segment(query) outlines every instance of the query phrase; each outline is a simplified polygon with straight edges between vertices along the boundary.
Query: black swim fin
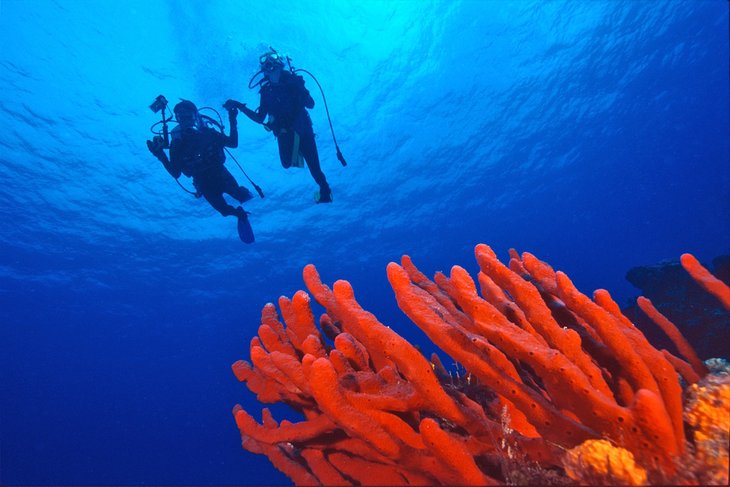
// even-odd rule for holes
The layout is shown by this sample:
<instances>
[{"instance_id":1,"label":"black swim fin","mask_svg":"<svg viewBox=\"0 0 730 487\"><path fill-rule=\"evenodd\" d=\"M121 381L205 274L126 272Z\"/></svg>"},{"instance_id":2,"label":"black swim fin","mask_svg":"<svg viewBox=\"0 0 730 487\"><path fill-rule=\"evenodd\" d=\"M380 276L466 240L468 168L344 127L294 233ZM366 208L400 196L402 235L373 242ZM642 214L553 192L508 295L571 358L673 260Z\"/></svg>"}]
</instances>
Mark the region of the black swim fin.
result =
<instances>
[{"instance_id":1,"label":"black swim fin","mask_svg":"<svg viewBox=\"0 0 730 487\"><path fill-rule=\"evenodd\" d=\"M323 194L319 191L314 192L314 199L317 204L324 203L332 203L333 200L331 191L328 192Z\"/></svg>"},{"instance_id":2,"label":"black swim fin","mask_svg":"<svg viewBox=\"0 0 730 487\"><path fill-rule=\"evenodd\" d=\"M243 215L238 217L237 230L240 238L242 242L249 244L253 243L255 240L252 228L248 219L247 215L245 211L243 211Z\"/></svg>"}]
</instances>

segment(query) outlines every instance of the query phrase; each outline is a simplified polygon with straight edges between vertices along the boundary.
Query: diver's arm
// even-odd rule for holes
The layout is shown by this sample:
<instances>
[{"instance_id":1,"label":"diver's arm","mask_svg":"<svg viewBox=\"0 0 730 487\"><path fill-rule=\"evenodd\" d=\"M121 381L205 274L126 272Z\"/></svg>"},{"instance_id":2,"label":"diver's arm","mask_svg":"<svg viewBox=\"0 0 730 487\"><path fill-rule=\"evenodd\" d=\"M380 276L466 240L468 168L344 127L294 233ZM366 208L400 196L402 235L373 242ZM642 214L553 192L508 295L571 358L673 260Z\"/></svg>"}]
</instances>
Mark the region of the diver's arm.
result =
<instances>
[{"instance_id":1,"label":"diver's arm","mask_svg":"<svg viewBox=\"0 0 730 487\"><path fill-rule=\"evenodd\" d=\"M181 174L181 170L179 166L180 165L175 165L170 161L167 160L167 157L165 157L165 160L161 160L164 166L167 171L173 178L177 179L179 178Z\"/></svg>"},{"instance_id":2,"label":"diver's arm","mask_svg":"<svg viewBox=\"0 0 730 487\"><path fill-rule=\"evenodd\" d=\"M256 111L251 110L243 103L239 108L245 115L253 121L260 124L263 123L266 117L266 112L259 107Z\"/></svg>"},{"instance_id":3,"label":"diver's arm","mask_svg":"<svg viewBox=\"0 0 730 487\"><path fill-rule=\"evenodd\" d=\"M255 111L248 108L245 103L242 103L235 100L229 99L222 105L230 112L230 110L235 109L242 111L249 118L253 121L257 123L263 123L267 112L260 107Z\"/></svg>"},{"instance_id":4,"label":"diver's arm","mask_svg":"<svg viewBox=\"0 0 730 487\"><path fill-rule=\"evenodd\" d=\"M152 141L147 140L147 146L150 151L163 165L169 174L176 179L180 176L181 172L179 164L176 164L169 160L167 155L162 148L163 144L163 137L155 136Z\"/></svg>"},{"instance_id":5,"label":"diver's arm","mask_svg":"<svg viewBox=\"0 0 730 487\"><path fill-rule=\"evenodd\" d=\"M302 76L298 75L296 77L296 86L299 92L298 94L302 103L304 107L310 109L314 108L315 102L307 88L305 86Z\"/></svg>"},{"instance_id":6,"label":"diver's arm","mask_svg":"<svg viewBox=\"0 0 730 487\"><path fill-rule=\"evenodd\" d=\"M234 107L228 110L229 116L230 134L226 137L224 137L224 144L226 147L235 148L238 146L238 142L237 117L238 110Z\"/></svg>"},{"instance_id":7,"label":"diver's arm","mask_svg":"<svg viewBox=\"0 0 730 487\"><path fill-rule=\"evenodd\" d=\"M182 166L179 161L180 156L176 141L173 141L170 148L170 157L168 161L166 156L165 160L161 160L165 168L172 177L176 179L180 178L181 172L181 168Z\"/></svg>"},{"instance_id":8,"label":"diver's arm","mask_svg":"<svg viewBox=\"0 0 730 487\"><path fill-rule=\"evenodd\" d=\"M305 108L311 109L314 108L315 103L309 92L305 87L304 89L305 93L304 104Z\"/></svg>"}]
</instances>

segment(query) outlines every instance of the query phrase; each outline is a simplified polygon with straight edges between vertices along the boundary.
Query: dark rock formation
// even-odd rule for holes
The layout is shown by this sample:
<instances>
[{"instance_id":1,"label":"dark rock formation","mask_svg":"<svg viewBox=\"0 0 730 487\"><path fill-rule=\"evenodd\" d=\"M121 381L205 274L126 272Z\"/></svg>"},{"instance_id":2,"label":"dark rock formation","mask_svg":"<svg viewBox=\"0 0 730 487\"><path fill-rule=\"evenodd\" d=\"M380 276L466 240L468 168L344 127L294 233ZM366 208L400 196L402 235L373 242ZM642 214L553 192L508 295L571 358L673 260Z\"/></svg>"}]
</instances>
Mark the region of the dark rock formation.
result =
<instances>
[{"instance_id":1,"label":"dark rock formation","mask_svg":"<svg viewBox=\"0 0 730 487\"><path fill-rule=\"evenodd\" d=\"M657 309L674 323L695 349L702 360L715 357L722 358L730 358L730 315L715 298L703 290L688 274L677 261L660 263L652 266L638 267L629 270L626 277L629 282L641 290L640 294L651 300ZM664 348L677 355L676 350L664 333L634 304L623 310L624 314L631 319L657 348ZM714 258L712 266L705 266L718 278L730 286L730 254Z\"/></svg>"}]
</instances>

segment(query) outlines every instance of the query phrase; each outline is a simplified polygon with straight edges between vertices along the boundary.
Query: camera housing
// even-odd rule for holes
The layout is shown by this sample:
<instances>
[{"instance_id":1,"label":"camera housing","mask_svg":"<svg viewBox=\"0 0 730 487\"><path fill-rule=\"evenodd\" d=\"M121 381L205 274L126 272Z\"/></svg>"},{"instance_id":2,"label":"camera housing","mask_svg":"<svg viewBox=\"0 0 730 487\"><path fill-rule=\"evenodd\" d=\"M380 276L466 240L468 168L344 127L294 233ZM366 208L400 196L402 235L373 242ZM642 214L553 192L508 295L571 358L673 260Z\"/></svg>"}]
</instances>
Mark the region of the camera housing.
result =
<instances>
[{"instance_id":1,"label":"camera housing","mask_svg":"<svg viewBox=\"0 0 730 487\"><path fill-rule=\"evenodd\" d=\"M162 110L167 107L168 102L164 96L162 95L158 95L153 102L149 107L152 111L156 113Z\"/></svg>"}]
</instances>

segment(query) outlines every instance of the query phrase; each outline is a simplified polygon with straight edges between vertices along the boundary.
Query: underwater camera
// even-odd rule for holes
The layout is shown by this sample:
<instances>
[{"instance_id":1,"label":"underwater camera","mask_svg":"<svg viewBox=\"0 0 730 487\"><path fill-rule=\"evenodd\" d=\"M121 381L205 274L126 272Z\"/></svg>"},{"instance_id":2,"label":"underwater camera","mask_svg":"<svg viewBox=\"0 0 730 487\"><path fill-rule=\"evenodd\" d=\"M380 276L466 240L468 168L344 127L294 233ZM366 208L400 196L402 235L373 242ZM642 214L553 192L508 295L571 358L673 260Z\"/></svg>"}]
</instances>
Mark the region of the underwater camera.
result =
<instances>
[{"instance_id":1,"label":"underwater camera","mask_svg":"<svg viewBox=\"0 0 730 487\"><path fill-rule=\"evenodd\" d=\"M149 107L152 111L156 113L163 109L167 107L168 102L164 96L162 95L158 95L153 102Z\"/></svg>"}]
</instances>

